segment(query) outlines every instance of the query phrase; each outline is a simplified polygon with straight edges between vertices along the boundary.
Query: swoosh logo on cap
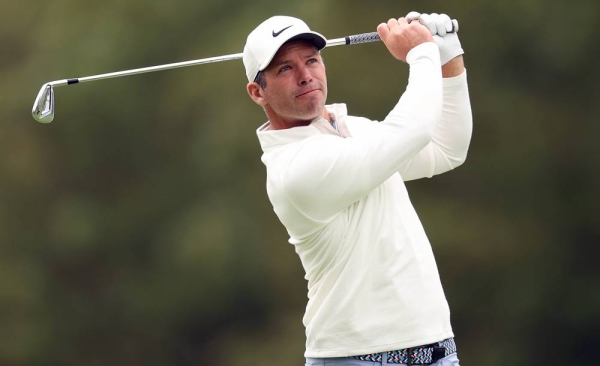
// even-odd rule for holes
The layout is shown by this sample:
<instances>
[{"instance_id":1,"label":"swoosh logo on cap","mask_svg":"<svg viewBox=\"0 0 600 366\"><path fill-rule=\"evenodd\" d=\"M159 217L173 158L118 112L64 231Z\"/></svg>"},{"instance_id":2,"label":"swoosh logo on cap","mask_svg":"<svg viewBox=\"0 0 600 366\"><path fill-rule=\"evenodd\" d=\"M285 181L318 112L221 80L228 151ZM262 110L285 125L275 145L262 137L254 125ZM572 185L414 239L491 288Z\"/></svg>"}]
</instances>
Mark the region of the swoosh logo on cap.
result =
<instances>
[{"instance_id":1,"label":"swoosh logo on cap","mask_svg":"<svg viewBox=\"0 0 600 366\"><path fill-rule=\"evenodd\" d=\"M294 25L290 25L290 26L284 28L277 32L276 33L273 29L272 34L272 36L275 37L279 36L282 32L289 28L293 26Z\"/></svg>"}]
</instances>

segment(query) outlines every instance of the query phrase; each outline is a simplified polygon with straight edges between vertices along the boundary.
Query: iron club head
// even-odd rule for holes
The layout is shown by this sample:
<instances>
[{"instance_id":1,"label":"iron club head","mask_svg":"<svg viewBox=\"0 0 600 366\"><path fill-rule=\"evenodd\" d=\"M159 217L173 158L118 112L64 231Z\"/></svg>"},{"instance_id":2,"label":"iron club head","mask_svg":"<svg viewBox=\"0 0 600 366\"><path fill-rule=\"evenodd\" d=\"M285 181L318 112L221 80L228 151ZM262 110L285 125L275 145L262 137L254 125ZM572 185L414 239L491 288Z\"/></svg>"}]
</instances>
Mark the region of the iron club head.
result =
<instances>
[{"instance_id":1,"label":"iron club head","mask_svg":"<svg viewBox=\"0 0 600 366\"><path fill-rule=\"evenodd\" d=\"M44 84L40 90L34 102L32 110L32 115L35 120L41 123L49 123L53 121L54 117L55 106L54 101L54 92L52 84Z\"/></svg>"}]
</instances>

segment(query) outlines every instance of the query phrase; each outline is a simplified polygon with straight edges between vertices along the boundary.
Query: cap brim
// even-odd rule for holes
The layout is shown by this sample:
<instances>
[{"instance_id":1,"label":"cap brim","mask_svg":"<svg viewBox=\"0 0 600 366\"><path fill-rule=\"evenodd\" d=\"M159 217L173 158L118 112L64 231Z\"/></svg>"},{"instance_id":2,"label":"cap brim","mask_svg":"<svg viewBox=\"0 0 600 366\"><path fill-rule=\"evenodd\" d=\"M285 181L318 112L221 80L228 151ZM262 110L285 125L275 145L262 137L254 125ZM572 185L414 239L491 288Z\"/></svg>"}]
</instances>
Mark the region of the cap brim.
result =
<instances>
[{"instance_id":1,"label":"cap brim","mask_svg":"<svg viewBox=\"0 0 600 366\"><path fill-rule=\"evenodd\" d=\"M326 41L323 36L317 33L302 33L290 38L287 42L294 40L306 40L310 42L314 45L320 50L324 48L326 45Z\"/></svg>"}]
</instances>

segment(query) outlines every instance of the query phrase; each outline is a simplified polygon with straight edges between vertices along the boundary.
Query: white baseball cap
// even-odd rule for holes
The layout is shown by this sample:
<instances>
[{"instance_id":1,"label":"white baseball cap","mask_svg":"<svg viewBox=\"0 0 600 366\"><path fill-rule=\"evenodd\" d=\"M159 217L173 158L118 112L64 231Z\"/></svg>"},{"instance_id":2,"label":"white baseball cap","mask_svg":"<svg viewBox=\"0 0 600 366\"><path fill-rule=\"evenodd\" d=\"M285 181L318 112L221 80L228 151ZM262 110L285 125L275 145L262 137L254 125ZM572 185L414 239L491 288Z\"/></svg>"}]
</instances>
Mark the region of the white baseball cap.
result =
<instances>
[{"instance_id":1,"label":"white baseball cap","mask_svg":"<svg viewBox=\"0 0 600 366\"><path fill-rule=\"evenodd\" d=\"M303 39L311 42L320 50L326 46L327 39L322 35L316 32L311 31L306 23L299 19L287 16L275 16L266 20L253 30L248 36L243 53L243 61L249 81L254 81L258 73L267 67L281 46L288 41L298 39Z\"/></svg>"}]
</instances>

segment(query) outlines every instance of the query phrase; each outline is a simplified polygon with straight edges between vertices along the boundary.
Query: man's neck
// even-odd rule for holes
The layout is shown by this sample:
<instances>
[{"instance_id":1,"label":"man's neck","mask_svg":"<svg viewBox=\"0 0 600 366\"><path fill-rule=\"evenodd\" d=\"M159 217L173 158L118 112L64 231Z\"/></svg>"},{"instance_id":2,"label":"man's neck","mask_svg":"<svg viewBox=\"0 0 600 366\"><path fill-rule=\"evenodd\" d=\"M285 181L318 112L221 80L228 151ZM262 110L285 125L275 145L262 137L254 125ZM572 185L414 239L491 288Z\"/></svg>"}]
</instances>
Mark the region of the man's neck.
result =
<instances>
[{"instance_id":1,"label":"man's neck","mask_svg":"<svg viewBox=\"0 0 600 366\"><path fill-rule=\"evenodd\" d=\"M269 117L269 121L268 130L276 130L287 129L296 127L307 126L311 124L314 120L322 118L326 120L330 123L332 122L332 118L326 108L324 106L322 116L317 118L313 120L302 121L290 122L285 121L277 116L270 117L268 112L266 117Z\"/></svg>"}]
</instances>

